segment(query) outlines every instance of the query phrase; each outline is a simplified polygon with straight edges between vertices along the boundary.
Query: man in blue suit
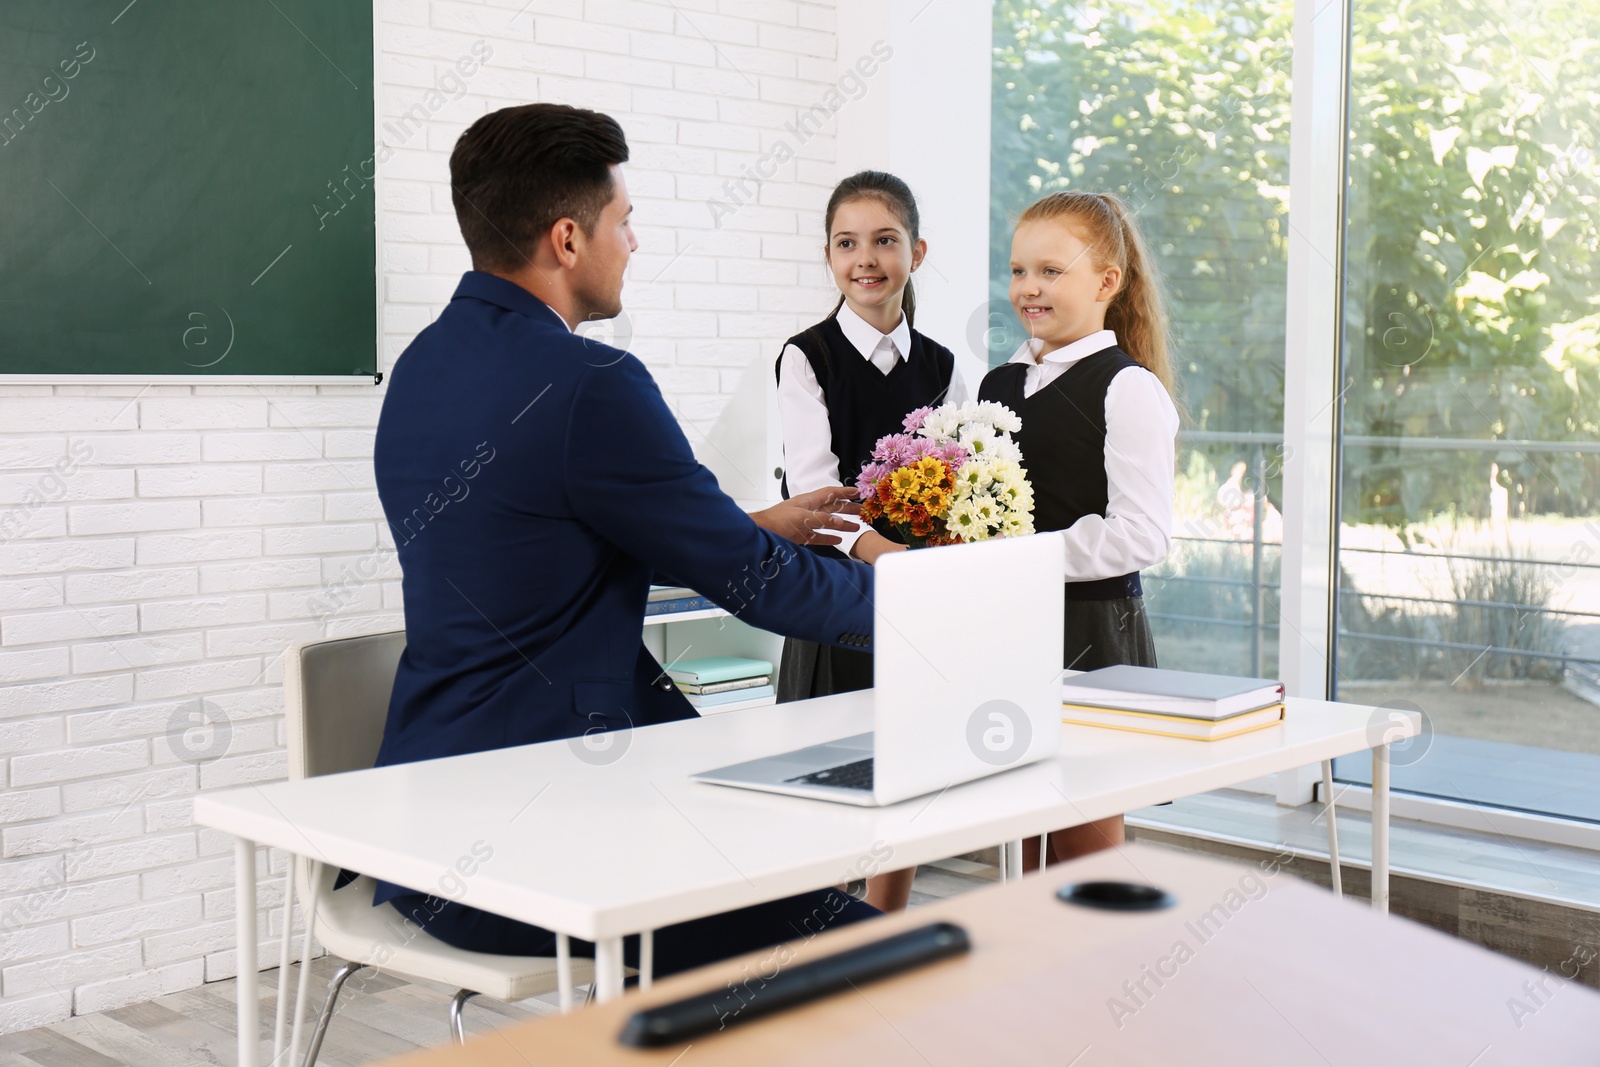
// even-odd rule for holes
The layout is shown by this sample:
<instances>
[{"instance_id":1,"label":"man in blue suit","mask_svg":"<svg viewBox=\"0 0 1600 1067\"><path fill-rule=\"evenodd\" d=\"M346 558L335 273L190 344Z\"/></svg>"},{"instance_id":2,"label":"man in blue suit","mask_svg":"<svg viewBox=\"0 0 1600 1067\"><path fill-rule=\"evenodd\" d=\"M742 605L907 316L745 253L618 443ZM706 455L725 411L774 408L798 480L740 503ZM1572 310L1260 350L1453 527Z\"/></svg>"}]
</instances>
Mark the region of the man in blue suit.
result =
<instances>
[{"instance_id":1,"label":"man in blue suit","mask_svg":"<svg viewBox=\"0 0 1600 1067\"><path fill-rule=\"evenodd\" d=\"M622 170L629 153L620 127L607 115L558 105L536 104L499 110L476 121L457 142L450 162L454 207L473 263L444 312L407 347L392 373L376 436L377 490L401 560L408 645L399 664L378 766L689 719L696 714L641 643L644 607L653 572L695 589L754 625L811 641L871 650L873 574L866 563L829 561L796 548L794 540L836 541L814 529L846 529L836 488L750 516L735 504L699 462L646 367L629 353L576 336L574 326L619 314L624 268L635 245ZM786 940L819 908L842 923L877 913L836 891L823 891L656 932L655 965L660 975ZM436 937L463 948L507 954L552 955L550 932L381 882L374 903L391 900Z\"/></svg>"}]
</instances>

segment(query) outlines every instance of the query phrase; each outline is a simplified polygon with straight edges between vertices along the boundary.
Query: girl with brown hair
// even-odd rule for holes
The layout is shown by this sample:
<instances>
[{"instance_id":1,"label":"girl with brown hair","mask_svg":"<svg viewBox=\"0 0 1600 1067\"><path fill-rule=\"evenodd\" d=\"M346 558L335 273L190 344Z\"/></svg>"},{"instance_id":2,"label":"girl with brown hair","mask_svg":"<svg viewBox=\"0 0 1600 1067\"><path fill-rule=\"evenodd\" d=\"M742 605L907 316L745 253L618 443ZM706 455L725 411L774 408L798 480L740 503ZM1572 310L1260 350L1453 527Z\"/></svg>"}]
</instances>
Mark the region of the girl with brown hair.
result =
<instances>
[{"instance_id":1,"label":"girl with brown hair","mask_svg":"<svg viewBox=\"0 0 1600 1067\"><path fill-rule=\"evenodd\" d=\"M915 297L911 276L927 254L915 198L903 179L880 171L862 171L839 182L825 211L825 259L841 295L828 317L787 341L775 367L784 447L784 496L836 485L852 486L880 437L902 431L906 415L918 408L969 399L950 350L914 329ZM786 638L779 670L777 700L784 702L871 688L874 682L871 653ZM872 563L883 552L904 550L887 521L853 534L841 534L838 548L812 546L811 550L838 558L849 556ZM906 906L915 868L868 877L866 902L888 912Z\"/></svg>"}]
</instances>

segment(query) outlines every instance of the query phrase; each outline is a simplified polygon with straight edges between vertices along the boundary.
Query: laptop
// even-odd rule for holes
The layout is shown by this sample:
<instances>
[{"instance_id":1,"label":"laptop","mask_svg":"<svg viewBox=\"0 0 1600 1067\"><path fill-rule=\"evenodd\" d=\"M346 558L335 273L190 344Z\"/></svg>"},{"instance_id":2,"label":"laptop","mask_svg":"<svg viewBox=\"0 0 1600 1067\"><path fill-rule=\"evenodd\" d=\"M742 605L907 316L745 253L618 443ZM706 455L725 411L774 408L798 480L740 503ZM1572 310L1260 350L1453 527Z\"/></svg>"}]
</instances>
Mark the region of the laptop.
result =
<instances>
[{"instance_id":1,"label":"laptop","mask_svg":"<svg viewBox=\"0 0 1600 1067\"><path fill-rule=\"evenodd\" d=\"M1060 747L1065 545L1059 533L1051 533L894 553L875 564L874 731L696 774L693 778L709 783L868 806L888 805L1054 756Z\"/></svg>"}]
</instances>

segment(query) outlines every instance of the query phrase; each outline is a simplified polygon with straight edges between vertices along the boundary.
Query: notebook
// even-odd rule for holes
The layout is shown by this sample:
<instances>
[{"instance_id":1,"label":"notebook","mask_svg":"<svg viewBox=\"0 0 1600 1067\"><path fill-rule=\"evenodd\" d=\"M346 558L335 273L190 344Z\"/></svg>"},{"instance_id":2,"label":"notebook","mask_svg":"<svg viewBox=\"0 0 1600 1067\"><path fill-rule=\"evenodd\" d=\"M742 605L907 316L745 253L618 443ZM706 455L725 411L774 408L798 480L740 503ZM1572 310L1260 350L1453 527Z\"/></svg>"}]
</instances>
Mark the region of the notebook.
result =
<instances>
[{"instance_id":1,"label":"notebook","mask_svg":"<svg viewBox=\"0 0 1600 1067\"><path fill-rule=\"evenodd\" d=\"M1099 708L1064 705L1063 722L1203 741L1214 741L1266 728L1281 722L1285 714L1284 704L1278 703L1262 708L1246 711L1214 721L1199 718L1142 712L1117 711Z\"/></svg>"},{"instance_id":2,"label":"notebook","mask_svg":"<svg viewBox=\"0 0 1600 1067\"><path fill-rule=\"evenodd\" d=\"M775 698L775 688L769 684L757 687L733 690L712 694L684 694L694 707L707 708L747 701Z\"/></svg>"},{"instance_id":3,"label":"notebook","mask_svg":"<svg viewBox=\"0 0 1600 1067\"><path fill-rule=\"evenodd\" d=\"M1282 702L1284 694L1281 682L1265 679L1209 674L1125 665L1117 665L1079 674L1063 681L1063 701L1064 705L1165 714L1200 719L1213 720Z\"/></svg>"},{"instance_id":4,"label":"notebook","mask_svg":"<svg viewBox=\"0 0 1600 1067\"><path fill-rule=\"evenodd\" d=\"M747 658L722 656L678 661L665 668L666 674L676 682L703 685L771 674L773 669L772 662Z\"/></svg>"}]
</instances>

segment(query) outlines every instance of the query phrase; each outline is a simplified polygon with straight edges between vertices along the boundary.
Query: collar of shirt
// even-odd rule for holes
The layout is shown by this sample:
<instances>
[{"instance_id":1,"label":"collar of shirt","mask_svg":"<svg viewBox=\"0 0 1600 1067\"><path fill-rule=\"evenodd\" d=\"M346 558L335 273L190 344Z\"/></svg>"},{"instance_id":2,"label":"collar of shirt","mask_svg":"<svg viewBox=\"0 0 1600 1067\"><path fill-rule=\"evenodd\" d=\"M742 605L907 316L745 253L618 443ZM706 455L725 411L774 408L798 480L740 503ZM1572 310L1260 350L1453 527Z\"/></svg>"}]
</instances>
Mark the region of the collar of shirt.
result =
<instances>
[{"instance_id":1,"label":"collar of shirt","mask_svg":"<svg viewBox=\"0 0 1600 1067\"><path fill-rule=\"evenodd\" d=\"M1094 353L1116 346L1118 342L1113 330L1103 329L1045 354L1040 361L1035 355L1043 343L1039 338L1029 338L1007 362L1020 363L1034 366L1041 362L1069 364Z\"/></svg>"},{"instance_id":2,"label":"collar of shirt","mask_svg":"<svg viewBox=\"0 0 1600 1067\"><path fill-rule=\"evenodd\" d=\"M897 358L905 358L909 352L911 340L910 328L903 312L897 326L888 334L884 334L863 319L846 303L840 307L836 317L839 325L846 338L864 359L871 360L886 341L892 346L891 350Z\"/></svg>"}]
</instances>

